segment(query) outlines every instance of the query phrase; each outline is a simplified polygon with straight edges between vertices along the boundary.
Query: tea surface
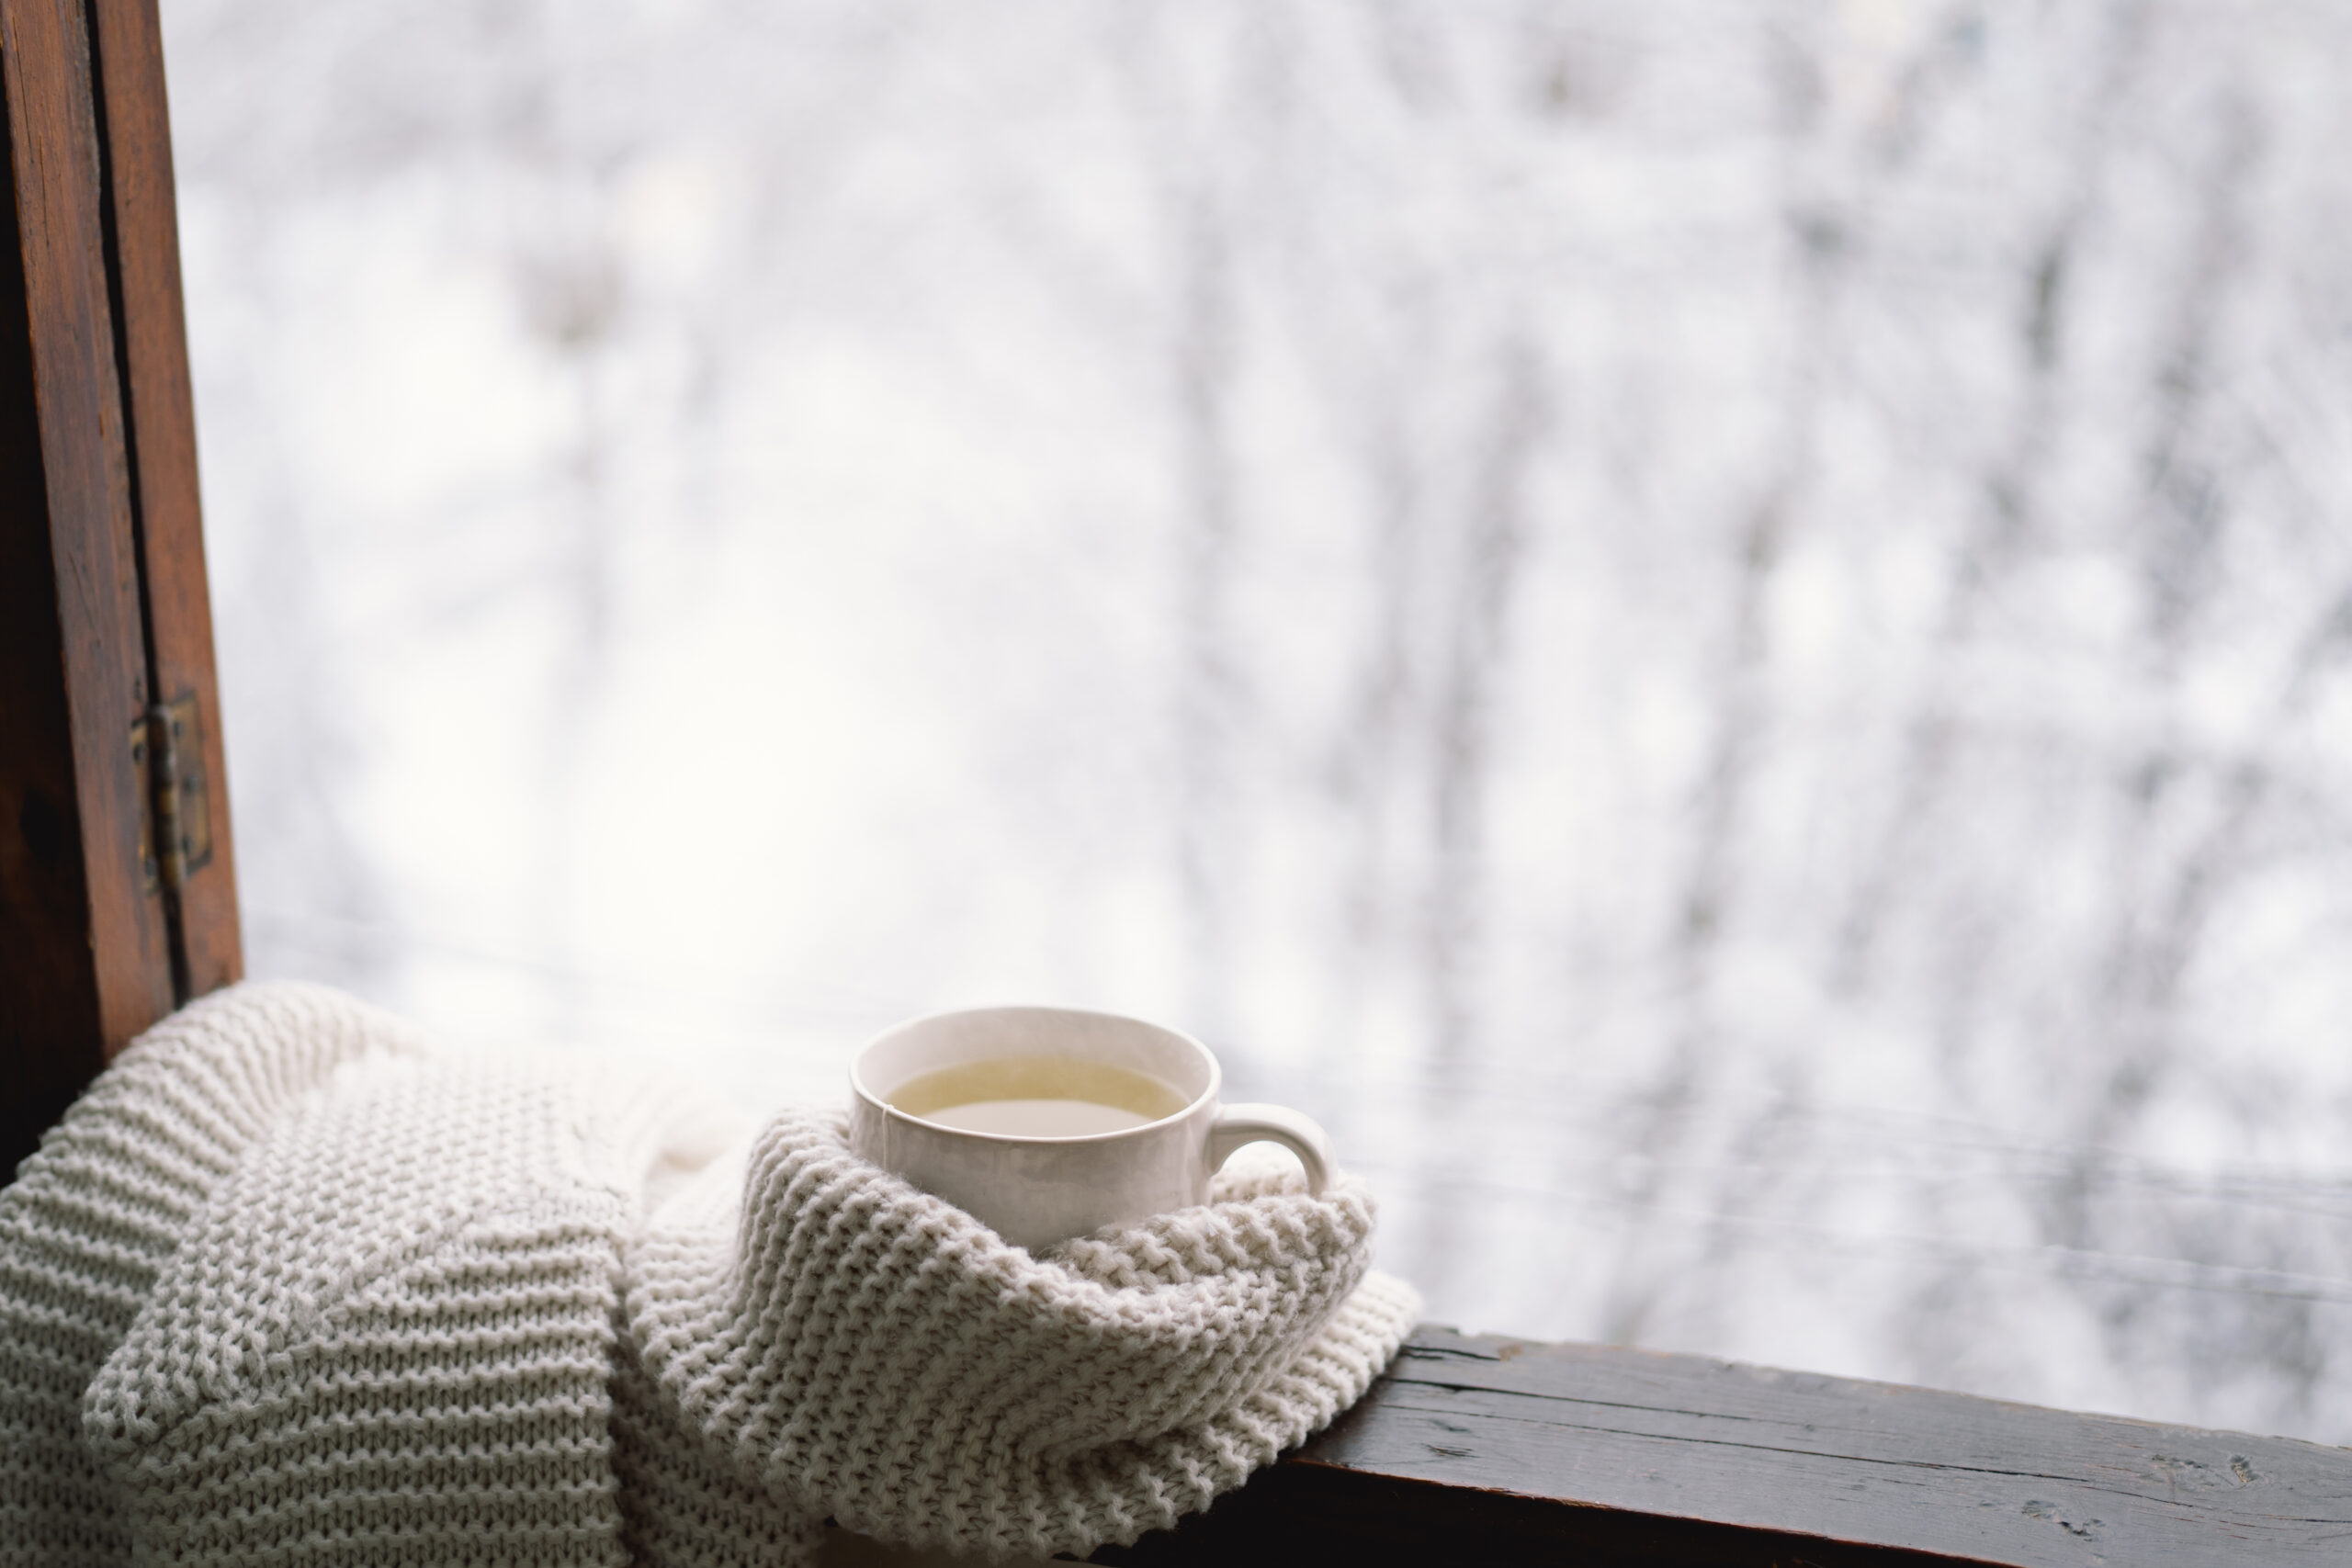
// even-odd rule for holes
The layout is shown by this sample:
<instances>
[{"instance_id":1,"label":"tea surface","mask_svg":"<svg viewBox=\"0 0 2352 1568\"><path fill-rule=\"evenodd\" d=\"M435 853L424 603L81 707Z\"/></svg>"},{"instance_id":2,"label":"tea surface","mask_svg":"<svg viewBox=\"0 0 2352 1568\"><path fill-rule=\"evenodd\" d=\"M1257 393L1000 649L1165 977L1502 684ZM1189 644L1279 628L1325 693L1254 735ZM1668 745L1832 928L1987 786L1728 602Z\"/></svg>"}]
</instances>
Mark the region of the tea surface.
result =
<instances>
[{"instance_id":1,"label":"tea surface","mask_svg":"<svg viewBox=\"0 0 2352 1568\"><path fill-rule=\"evenodd\" d=\"M885 1097L895 1109L941 1125L1002 1135L1049 1137L1086 1136L1143 1125L1182 1110L1188 1099L1160 1080L1130 1069L1089 1059L1036 1056L991 1058L935 1070L908 1080Z\"/></svg>"}]
</instances>

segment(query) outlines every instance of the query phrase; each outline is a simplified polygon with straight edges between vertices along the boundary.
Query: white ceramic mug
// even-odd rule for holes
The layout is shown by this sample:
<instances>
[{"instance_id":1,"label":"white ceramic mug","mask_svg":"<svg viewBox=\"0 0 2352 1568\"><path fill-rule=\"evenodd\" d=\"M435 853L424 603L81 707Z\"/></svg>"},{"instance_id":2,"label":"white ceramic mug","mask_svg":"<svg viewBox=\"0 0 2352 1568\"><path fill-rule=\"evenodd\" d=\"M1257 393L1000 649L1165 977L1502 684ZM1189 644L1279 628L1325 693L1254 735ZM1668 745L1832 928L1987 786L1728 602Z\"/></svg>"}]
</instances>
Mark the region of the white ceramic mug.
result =
<instances>
[{"instance_id":1,"label":"white ceramic mug","mask_svg":"<svg viewBox=\"0 0 2352 1568\"><path fill-rule=\"evenodd\" d=\"M1113 1223L1125 1223L1208 1201L1209 1178L1235 1150L1250 1143L1271 1140L1290 1148L1305 1168L1308 1190L1320 1194L1331 1166L1327 1137L1311 1119L1279 1105L1219 1105L1220 1067L1205 1046L1177 1032L1117 1015L1045 1008L997 1008L945 1013L899 1025L862 1047L852 1065L851 1143L859 1155L978 1216L1012 1244L1035 1250ZM1073 1058L1123 1067L1158 1080L1185 1098L1182 1110L1126 1130L1073 1137L1017 1136L953 1128L899 1111L889 1096L922 1075L988 1059L1040 1056Z\"/></svg>"}]
</instances>

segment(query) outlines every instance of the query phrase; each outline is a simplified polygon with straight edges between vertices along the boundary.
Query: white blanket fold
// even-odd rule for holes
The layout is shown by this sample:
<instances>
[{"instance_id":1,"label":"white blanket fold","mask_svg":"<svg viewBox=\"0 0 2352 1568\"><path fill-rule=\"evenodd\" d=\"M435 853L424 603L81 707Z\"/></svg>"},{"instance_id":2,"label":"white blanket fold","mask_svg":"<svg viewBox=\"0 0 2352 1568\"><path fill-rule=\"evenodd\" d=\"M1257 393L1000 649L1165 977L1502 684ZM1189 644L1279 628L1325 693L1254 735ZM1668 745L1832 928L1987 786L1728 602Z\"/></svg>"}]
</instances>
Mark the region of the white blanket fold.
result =
<instances>
[{"instance_id":1,"label":"white blanket fold","mask_svg":"<svg viewBox=\"0 0 2352 1568\"><path fill-rule=\"evenodd\" d=\"M991 1555L1091 1551L1198 1509L1351 1404L1392 1357L1419 1306L1408 1287L1366 1270L1372 1206L1347 1182L1317 1200L1275 1177L1221 1181L1215 1202L1034 1255L849 1152L838 1114L785 1111L752 1143L727 1202L669 1193L676 1168L707 1156L708 1113L674 1091L554 1065L436 1058L383 1016L315 987L249 986L194 1007L150 1033L95 1086L0 1203L0 1562L256 1562L748 1564L806 1562L825 1517L885 1538Z\"/></svg>"}]
</instances>

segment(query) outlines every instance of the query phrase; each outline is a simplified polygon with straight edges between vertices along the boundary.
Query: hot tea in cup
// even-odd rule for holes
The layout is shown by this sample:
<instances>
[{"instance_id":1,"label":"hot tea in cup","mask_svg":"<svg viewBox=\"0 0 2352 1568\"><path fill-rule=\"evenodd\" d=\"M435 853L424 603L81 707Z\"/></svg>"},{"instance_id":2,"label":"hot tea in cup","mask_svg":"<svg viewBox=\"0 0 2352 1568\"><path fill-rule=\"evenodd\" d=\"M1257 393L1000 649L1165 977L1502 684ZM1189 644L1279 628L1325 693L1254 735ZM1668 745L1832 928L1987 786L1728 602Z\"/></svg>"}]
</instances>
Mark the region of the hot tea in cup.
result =
<instances>
[{"instance_id":1,"label":"hot tea in cup","mask_svg":"<svg viewBox=\"0 0 2352 1568\"><path fill-rule=\"evenodd\" d=\"M1259 1140L1281 1143L1300 1158L1311 1191L1321 1191L1330 1162L1320 1127L1296 1111L1272 1105L1219 1106L1220 1068L1204 1045L1171 1030L1114 1015L1042 1008L1002 1008L944 1014L902 1025L868 1043L852 1065L851 1138L857 1153L974 1213L1014 1245L1036 1248L1099 1228L1207 1201L1209 1178L1236 1148Z\"/></svg>"},{"instance_id":2,"label":"hot tea in cup","mask_svg":"<svg viewBox=\"0 0 2352 1568\"><path fill-rule=\"evenodd\" d=\"M1184 1109L1187 1098L1156 1077L1113 1064L1081 1058L1046 1056L1012 1056L984 1059L923 1073L889 1092L889 1106L935 1124L976 1132L1026 1137L1068 1137L1124 1131L1171 1115Z\"/></svg>"}]
</instances>

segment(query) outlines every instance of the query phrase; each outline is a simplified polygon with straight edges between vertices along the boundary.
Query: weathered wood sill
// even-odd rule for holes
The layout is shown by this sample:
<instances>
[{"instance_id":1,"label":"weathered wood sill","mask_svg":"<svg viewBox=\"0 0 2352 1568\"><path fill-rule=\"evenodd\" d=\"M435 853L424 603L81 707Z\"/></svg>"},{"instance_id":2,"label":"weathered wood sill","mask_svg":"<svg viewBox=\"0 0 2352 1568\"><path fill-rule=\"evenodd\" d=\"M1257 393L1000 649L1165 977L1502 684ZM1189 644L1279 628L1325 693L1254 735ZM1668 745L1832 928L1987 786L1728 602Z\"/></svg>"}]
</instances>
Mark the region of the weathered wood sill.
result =
<instances>
[{"instance_id":1,"label":"weathered wood sill","mask_svg":"<svg viewBox=\"0 0 2352 1568\"><path fill-rule=\"evenodd\" d=\"M1623 1348L1529 1343L1433 1328L1419 1331L1391 1372L1336 1426L1183 1528L1095 1559L1118 1563L1386 1561L1562 1562L1718 1568L1977 1563L2017 1568L2240 1568L2352 1563L2352 1449L2039 1408L1944 1393Z\"/></svg>"}]
</instances>

